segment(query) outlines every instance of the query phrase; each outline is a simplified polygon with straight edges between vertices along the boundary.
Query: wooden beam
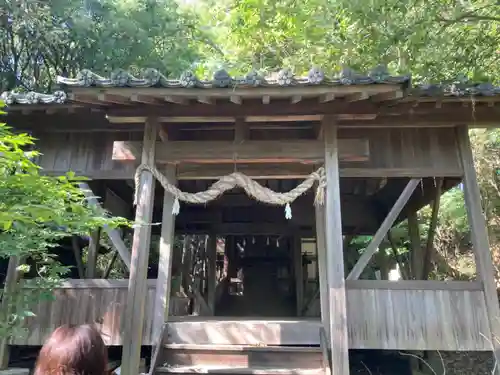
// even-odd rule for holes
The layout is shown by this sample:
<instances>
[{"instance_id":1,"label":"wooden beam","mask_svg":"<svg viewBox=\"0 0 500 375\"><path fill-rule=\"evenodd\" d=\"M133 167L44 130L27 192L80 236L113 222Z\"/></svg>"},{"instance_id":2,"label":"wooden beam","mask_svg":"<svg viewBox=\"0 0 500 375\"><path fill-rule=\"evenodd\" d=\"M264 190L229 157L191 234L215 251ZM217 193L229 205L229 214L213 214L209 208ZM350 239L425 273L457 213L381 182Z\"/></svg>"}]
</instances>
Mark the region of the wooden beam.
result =
<instances>
[{"instance_id":1,"label":"wooden beam","mask_svg":"<svg viewBox=\"0 0 500 375\"><path fill-rule=\"evenodd\" d=\"M242 104L242 100L240 96L235 95L231 95L233 96L230 96L230 101L235 104L241 105Z\"/></svg>"},{"instance_id":2,"label":"wooden beam","mask_svg":"<svg viewBox=\"0 0 500 375\"><path fill-rule=\"evenodd\" d=\"M292 179L296 178L300 179L305 177L318 168L314 165L298 164L282 164L277 163L273 164L238 164L238 171L254 179ZM178 180L185 180L218 179L234 172L234 165L226 164L201 165L199 164L183 164L178 166Z\"/></svg>"},{"instance_id":3,"label":"wooden beam","mask_svg":"<svg viewBox=\"0 0 500 375\"><path fill-rule=\"evenodd\" d=\"M162 103L157 98L149 96L134 94L133 93L130 97L130 101L134 103L139 103L151 105L158 105Z\"/></svg>"},{"instance_id":4,"label":"wooden beam","mask_svg":"<svg viewBox=\"0 0 500 375\"><path fill-rule=\"evenodd\" d=\"M113 246L118 252L121 258L128 270L130 270L131 261L131 257L130 252L123 241L119 232L117 229L110 228L110 227L106 225L102 228L108 236ZM102 210L102 207L94 195L88 184L84 183L79 183L79 187L83 192L87 199L89 205L91 205L101 210Z\"/></svg>"},{"instance_id":5,"label":"wooden beam","mask_svg":"<svg viewBox=\"0 0 500 375\"><path fill-rule=\"evenodd\" d=\"M413 193L413 192L420 181L419 179L411 179L408 183L403 191L373 237L372 240L349 274L346 280L357 280L377 250L379 246L397 218Z\"/></svg>"},{"instance_id":6,"label":"wooden beam","mask_svg":"<svg viewBox=\"0 0 500 375\"><path fill-rule=\"evenodd\" d=\"M421 103L424 109L416 111L408 102L399 102L390 106L376 106L370 101L352 105L341 107L336 101L320 104L326 108L313 108L318 105L310 102L301 111L293 110L297 106L301 107L307 98L296 104L276 103L260 108L250 105L233 105L229 109L219 103L215 107L196 103L184 106L173 104L166 104L167 110L162 106L152 106L142 105L133 110L114 108L107 109L107 114L99 113L92 113L86 109L73 114L54 114L49 123L45 114L35 113L28 116L22 115L18 107L24 108L25 106L10 107L5 121L20 129L40 130L39 124L43 123L43 131L74 132L104 131L115 132L143 131L144 121L151 112L159 112L161 122L166 122L178 125L191 122L214 123L212 122L226 123L233 122L235 117L245 117L248 122L287 122L291 125L298 121L320 121L322 114L335 114L339 128L417 127L421 128L438 127L453 127L458 121L462 121L472 127L478 128L492 126L500 120L500 106L490 107L476 103L474 117L469 109L457 107L457 103L445 105L442 109L436 109L433 103ZM282 106L289 107L289 112L282 110ZM125 128L122 124L128 124Z\"/></svg>"},{"instance_id":7,"label":"wooden beam","mask_svg":"<svg viewBox=\"0 0 500 375\"><path fill-rule=\"evenodd\" d=\"M368 93L364 92L358 92L348 95L345 97L345 101L349 102L362 101L367 100L370 96Z\"/></svg>"},{"instance_id":8,"label":"wooden beam","mask_svg":"<svg viewBox=\"0 0 500 375\"><path fill-rule=\"evenodd\" d=\"M235 145L238 145L242 143L247 140L248 140L249 136L249 132L250 130L249 125L245 120L244 118L236 118L235 124L235 128L234 141Z\"/></svg>"},{"instance_id":9,"label":"wooden beam","mask_svg":"<svg viewBox=\"0 0 500 375\"><path fill-rule=\"evenodd\" d=\"M102 102L106 104L111 103L111 104L126 105L131 105L130 98L128 95L124 96L119 94L115 94L99 93L97 96L99 102Z\"/></svg>"},{"instance_id":10,"label":"wooden beam","mask_svg":"<svg viewBox=\"0 0 500 375\"><path fill-rule=\"evenodd\" d=\"M172 264L174 245L175 217L172 212L175 198L169 193L165 192L163 200L163 207L161 233L159 248L159 257L157 282L155 295L154 312L152 327L153 343L158 340L164 324L168 317L171 287L172 269ZM170 183L176 183L175 166L167 166L165 169L165 175Z\"/></svg>"},{"instance_id":11,"label":"wooden beam","mask_svg":"<svg viewBox=\"0 0 500 375\"><path fill-rule=\"evenodd\" d=\"M386 168L365 167L355 168L340 168L340 177L345 178L386 178L390 177L399 178L421 178L439 176L461 179L463 173L460 167L443 168L439 167L421 168L416 166L412 168L396 168L392 167ZM320 164L302 164L286 163L282 164L276 163L250 163L244 164L240 163L236 166L238 171L254 179L303 179L318 168ZM234 172L234 164L228 163L224 164L178 164L177 180L215 180ZM134 180L134 171L128 168L124 169L73 170L79 176L84 176L94 180ZM65 174L68 170L50 170L46 169L39 172L43 175L59 176Z\"/></svg>"},{"instance_id":12,"label":"wooden beam","mask_svg":"<svg viewBox=\"0 0 500 375\"><path fill-rule=\"evenodd\" d=\"M195 98L200 96L204 96L216 99L228 98L234 95L240 96L243 98L260 98L266 95L279 98L288 98L295 95L312 96L319 96L328 93L332 93L344 96L353 93L364 92L371 95L386 92L391 92L402 88L400 84L385 84L383 85L354 85L332 86L319 85L315 86L287 87L272 87L250 88L243 87L229 88L213 88L209 90L201 88L135 88L134 93L142 95L159 96L163 97L170 95L187 98ZM96 94L116 95L119 96L130 95L130 88L114 88L103 88L98 91L92 88L71 88L72 93L96 96Z\"/></svg>"},{"instance_id":13,"label":"wooden beam","mask_svg":"<svg viewBox=\"0 0 500 375\"><path fill-rule=\"evenodd\" d=\"M188 104L188 100L184 98L180 98L175 96L169 95L168 95L164 97L164 100L168 102L177 104L181 105L185 105Z\"/></svg>"},{"instance_id":14,"label":"wooden beam","mask_svg":"<svg viewBox=\"0 0 500 375\"><path fill-rule=\"evenodd\" d=\"M151 221L153 212L155 180L150 171L143 170L140 175L140 179L135 221L136 225L133 236L129 285L124 316L123 352L122 357L122 375L135 375L139 374L140 358L145 312L145 306L147 294L147 272L151 234ZM141 162L148 165L154 165L155 155L155 141L158 130L158 123L153 119L149 119L146 123L144 134L144 148L142 154Z\"/></svg>"},{"instance_id":15,"label":"wooden beam","mask_svg":"<svg viewBox=\"0 0 500 375\"><path fill-rule=\"evenodd\" d=\"M208 96L202 95L197 97L197 101L201 103L210 105L214 104L214 100Z\"/></svg>"},{"instance_id":16,"label":"wooden beam","mask_svg":"<svg viewBox=\"0 0 500 375\"><path fill-rule=\"evenodd\" d=\"M261 223L220 223L203 227L203 226L179 228L178 233L181 234L208 234L214 231L221 235L228 236L266 235L271 236L278 235L289 236L296 233L301 233L301 237L310 237L312 234L312 230L310 230L306 227L302 228L298 228L295 226L284 223L285 224Z\"/></svg>"},{"instance_id":17,"label":"wooden beam","mask_svg":"<svg viewBox=\"0 0 500 375\"><path fill-rule=\"evenodd\" d=\"M320 103L318 98L306 98L303 94L303 100L295 104L290 103L290 99L280 99L273 96L272 105L263 104L261 99L244 99L244 105L239 105L228 102L210 106L194 102L188 106L182 106L174 104L167 104L163 106L143 106L125 107L115 106L106 110L109 116L129 117L154 115L160 117L190 117L194 116L205 117L267 116L291 116L314 115L331 115L348 114L352 115L375 114L379 116L390 115L404 115L408 116L411 112L415 122L419 116L425 115L429 118L438 115L438 121L446 120L446 116L451 116L456 119L464 115L463 119L473 119L471 112L457 103L450 103L445 105L440 109L436 109L435 103L420 103L416 109L413 103L400 100L393 106L383 106L370 100L349 102L344 100L335 100L331 102ZM476 111L483 117L494 114L498 115L500 108L476 105ZM453 118L447 122L452 125Z\"/></svg>"},{"instance_id":18,"label":"wooden beam","mask_svg":"<svg viewBox=\"0 0 500 375\"><path fill-rule=\"evenodd\" d=\"M419 290L426 291L436 291L440 290L453 291L479 291L483 290L482 282L476 281L463 281L453 280L447 281L425 280L400 280L396 282L387 280L348 280L345 287L349 290L391 290L395 291L399 290L412 291Z\"/></svg>"},{"instance_id":19,"label":"wooden beam","mask_svg":"<svg viewBox=\"0 0 500 375\"><path fill-rule=\"evenodd\" d=\"M71 93L68 94L68 99L73 102L76 103L91 105L95 108L100 108L98 107L104 108L104 103L99 100L95 94L94 92L94 95L84 95L80 94L78 95Z\"/></svg>"},{"instance_id":20,"label":"wooden beam","mask_svg":"<svg viewBox=\"0 0 500 375\"><path fill-rule=\"evenodd\" d=\"M201 142L191 141L174 141L169 143L169 147L157 146L157 163L197 163L201 164L208 163L214 164L225 163L269 163L292 162L319 163L323 162L324 156L321 152L321 142L316 140L308 140L294 141L290 140L286 142L280 141L248 141L236 144L228 141L205 141ZM368 139L344 139L339 145L339 156L341 161L369 161ZM141 142L133 141L115 141L113 145L113 160L132 161L139 159L139 151L143 148Z\"/></svg>"},{"instance_id":21,"label":"wooden beam","mask_svg":"<svg viewBox=\"0 0 500 375\"><path fill-rule=\"evenodd\" d=\"M315 220L314 216L313 197L310 195L298 198L298 201L291 205L293 215L291 220L285 220L283 207L258 204L250 198L242 196L234 196L228 195L225 197L221 197L221 203L216 201L212 203L208 207L183 205L175 222L180 226L187 226L199 224L207 224L208 226L216 221L225 222L249 222L275 224L295 226L308 226L313 227ZM345 226L358 226L362 228L366 228L377 229L379 223L375 212L370 205L370 200L362 197L352 197L342 196L342 204L344 208L342 215L342 221ZM240 201L249 202L250 206L239 202Z\"/></svg>"},{"instance_id":22,"label":"wooden beam","mask_svg":"<svg viewBox=\"0 0 500 375\"><path fill-rule=\"evenodd\" d=\"M320 103L325 103L330 102L334 100L335 100L335 94L333 93L329 93L322 95L319 100Z\"/></svg>"},{"instance_id":23,"label":"wooden beam","mask_svg":"<svg viewBox=\"0 0 500 375\"><path fill-rule=\"evenodd\" d=\"M472 151L467 127L460 125L456 130L459 153L464 171L464 196L468 219L471 230L471 237L476 263L477 272L478 276L483 283L487 317L488 317L491 332L489 338L496 361L496 363L500 363L500 310L495 279L495 274L490 249L486 224L481 205L481 197L475 169ZM495 374L500 375L500 368L496 365Z\"/></svg>"},{"instance_id":24,"label":"wooden beam","mask_svg":"<svg viewBox=\"0 0 500 375\"><path fill-rule=\"evenodd\" d=\"M330 319L329 310L329 295L327 273L327 255L326 250L325 227L326 224L325 219L325 211L324 206L315 205L316 229L316 241L318 269L319 289L320 296L321 318L322 323L328 338L329 336L329 323Z\"/></svg>"},{"instance_id":25,"label":"wooden beam","mask_svg":"<svg viewBox=\"0 0 500 375\"><path fill-rule=\"evenodd\" d=\"M329 326L329 334L332 359L332 373L338 375L349 375L348 335L345 284L342 239L342 231L340 197L339 150L337 135L337 129L331 118L325 117L324 122L324 136L326 187L325 218L326 226L326 234L327 274L329 293L329 309L330 313Z\"/></svg>"},{"instance_id":26,"label":"wooden beam","mask_svg":"<svg viewBox=\"0 0 500 375\"><path fill-rule=\"evenodd\" d=\"M403 91L401 90L395 90L397 91L383 93L377 94L370 97L370 100L374 102L381 102L395 100L400 99L404 97Z\"/></svg>"},{"instance_id":27,"label":"wooden beam","mask_svg":"<svg viewBox=\"0 0 500 375\"><path fill-rule=\"evenodd\" d=\"M439 176L446 177L456 177L461 178L462 174L461 167L453 168L446 168L434 167L422 168L416 165L414 168L378 167L369 167L362 163L359 168L355 167L346 168L341 166L339 175L343 178L370 178L405 177L409 178L414 177L419 178ZM309 164L298 164L288 163L284 164L272 163L249 163L247 164L238 164L238 170L248 176L254 179L301 179L306 177L318 168L320 164L313 165ZM178 168L178 180L209 180L218 179L234 172L234 165L226 164L181 164ZM116 174L116 178L127 178L120 174ZM129 172L129 178L134 177Z\"/></svg>"}]
</instances>

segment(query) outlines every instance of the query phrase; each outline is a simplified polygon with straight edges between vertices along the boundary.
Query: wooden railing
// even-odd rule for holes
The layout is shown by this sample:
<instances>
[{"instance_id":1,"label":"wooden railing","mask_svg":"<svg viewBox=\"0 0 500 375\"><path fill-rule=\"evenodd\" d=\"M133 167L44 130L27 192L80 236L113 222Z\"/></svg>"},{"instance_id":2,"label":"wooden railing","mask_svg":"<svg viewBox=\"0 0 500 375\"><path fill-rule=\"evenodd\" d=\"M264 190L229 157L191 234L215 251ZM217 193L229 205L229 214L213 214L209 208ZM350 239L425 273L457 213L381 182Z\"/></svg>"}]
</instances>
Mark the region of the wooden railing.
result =
<instances>
[{"instance_id":1,"label":"wooden railing","mask_svg":"<svg viewBox=\"0 0 500 375\"><path fill-rule=\"evenodd\" d=\"M482 287L480 282L388 281L357 280L347 282L347 296L349 347L363 349L444 350L491 350L491 345L488 341L489 329ZM77 324L92 323L97 324L107 345L121 345L122 321L128 288L128 280L73 280L66 282L54 292L55 300L44 300L34 307L35 317L27 319L26 326L28 333L26 337L14 339L11 343L17 345L41 345L49 334L59 325L67 323ZM154 297L156 280L148 280L143 339L144 345L152 345L152 321L154 310ZM172 297L169 316L187 316L188 299ZM312 322L296 323L304 325L300 330L300 336L318 340L319 320L317 324ZM296 337L296 333L286 336L286 328L282 326L275 334L282 338ZM319 299L311 311L319 318Z\"/></svg>"},{"instance_id":2,"label":"wooden railing","mask_svg":"<svg viewBox=\"0 0 500 375\"><path fill-rule=\"evenodd\" d=\"M122 320L125 307L128 289L128 280L89 279L81 280L71 280L64 282L61 286L54 290L54 299L43 300L32 308L36 316L26 320L27 335L22 338L15 338L10 342L15 345L41 345L49 334L57 327L63 324L79 324L92 323L98 326L107 345L121 345L122 339ZM154 301L156 280L148 280L144 327L142 340L145 345L150 345L152 338L152 322L154 310ZM186 315L188 303L186 298L172 297L169 309L169 315Z\"/></svg>"},{"instance_id":3,"label":"wooden railing","mask_svg":"<svg viewBox=\"0 0 500 375\"><path fill-rule=\"evenodd\" d=\"M350 348L363 349L451 350L491 350L491 345L485 337L489 337L489 328L481 282L455 281L448 282L426 281L396 281L357 280L346 282L348 328ZM309 311L311 316L320 317L320 304L318 299Z\"/></svg>"}]
</instances>

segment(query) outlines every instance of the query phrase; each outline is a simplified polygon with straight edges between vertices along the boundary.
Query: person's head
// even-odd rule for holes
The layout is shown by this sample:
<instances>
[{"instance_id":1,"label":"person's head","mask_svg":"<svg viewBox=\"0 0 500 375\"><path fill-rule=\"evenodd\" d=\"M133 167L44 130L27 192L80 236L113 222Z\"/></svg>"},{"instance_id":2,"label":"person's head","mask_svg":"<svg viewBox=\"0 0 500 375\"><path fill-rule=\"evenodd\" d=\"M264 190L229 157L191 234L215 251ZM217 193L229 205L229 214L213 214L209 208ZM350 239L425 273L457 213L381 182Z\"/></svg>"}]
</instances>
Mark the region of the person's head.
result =
<instances>
[{"instance_id":1,"label":"person's head","mask_svg":"<svg viewBox=\"0 0 500 375\"><path fill-rule=\"evenodd\" d=\"M105 375L107 368L107 349L103 341L99 332L91 325L72 326L64 325L54 331L45 343L40 352L36 364L34 375Z\"/></svg>"}]
</instances>

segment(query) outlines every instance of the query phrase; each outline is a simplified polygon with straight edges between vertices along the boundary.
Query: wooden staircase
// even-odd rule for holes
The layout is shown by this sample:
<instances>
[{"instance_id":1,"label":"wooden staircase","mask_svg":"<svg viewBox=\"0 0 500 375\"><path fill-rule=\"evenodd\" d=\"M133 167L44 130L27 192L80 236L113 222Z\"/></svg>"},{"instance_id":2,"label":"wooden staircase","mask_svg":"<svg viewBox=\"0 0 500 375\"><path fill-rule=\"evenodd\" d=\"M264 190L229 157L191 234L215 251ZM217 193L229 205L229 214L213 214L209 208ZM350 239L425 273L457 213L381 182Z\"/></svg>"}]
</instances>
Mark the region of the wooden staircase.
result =
<instances>
[{"instance_id":1,"label":"wooden staircase","mask_svg":"<svg viewBox=\"0 0 500 375\"><path fill-rule=\"evenodd\" d=\"M205 343L201 344L184 343L180 344L168 342L167 328L164 327L159 344L154 350L149 375L170 374L174 375L203 374L274 375L329 375L329 364L325 357L327 352L322 346L289 346L226 345Z\"/></svg>"}]
</instances>

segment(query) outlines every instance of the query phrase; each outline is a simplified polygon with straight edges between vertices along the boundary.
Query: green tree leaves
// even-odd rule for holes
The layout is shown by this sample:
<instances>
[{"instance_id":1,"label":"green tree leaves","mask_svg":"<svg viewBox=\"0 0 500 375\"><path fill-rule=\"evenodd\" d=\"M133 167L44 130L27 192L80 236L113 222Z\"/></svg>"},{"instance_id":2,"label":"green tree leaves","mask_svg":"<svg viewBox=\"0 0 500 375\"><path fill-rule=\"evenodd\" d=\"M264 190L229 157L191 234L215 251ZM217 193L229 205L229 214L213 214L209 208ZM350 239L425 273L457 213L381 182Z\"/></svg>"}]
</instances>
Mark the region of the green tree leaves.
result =
<instances>
[{"instance_id":1,"label":"green tree leaves","mask_svg":"<svg viewBox=\"0 0 500 375\"><path fill-rule=\"evenodd\" d=\"M22 290L16 288L15 296L9 296L14 304L9 310L9 316L0 320L0 333L10 334L21 325L24 318L32 315L31 308L38 299L40 289L50 291L67 271L47 250L54 247L60 239L73 235L87 235L93 230L104 225L113 227L129 224L125 219L105 216L87 204L84 195L76 184L80 179L70 172L66 176L54 177L39 175L39 168L31 158L37 155L36 151L28 151L34 144L34 140L26 134L14 133L6 124L0 124L0 257L5 259L13 255L21 259L31 258L36 261L38 278L27 280L25 284L34 284L38 288ZM19 270L27 272L27 266L23 265ZM32 295L34 289L36 296L27 297L26 293Z\"/></svg>"}]
</instances>

